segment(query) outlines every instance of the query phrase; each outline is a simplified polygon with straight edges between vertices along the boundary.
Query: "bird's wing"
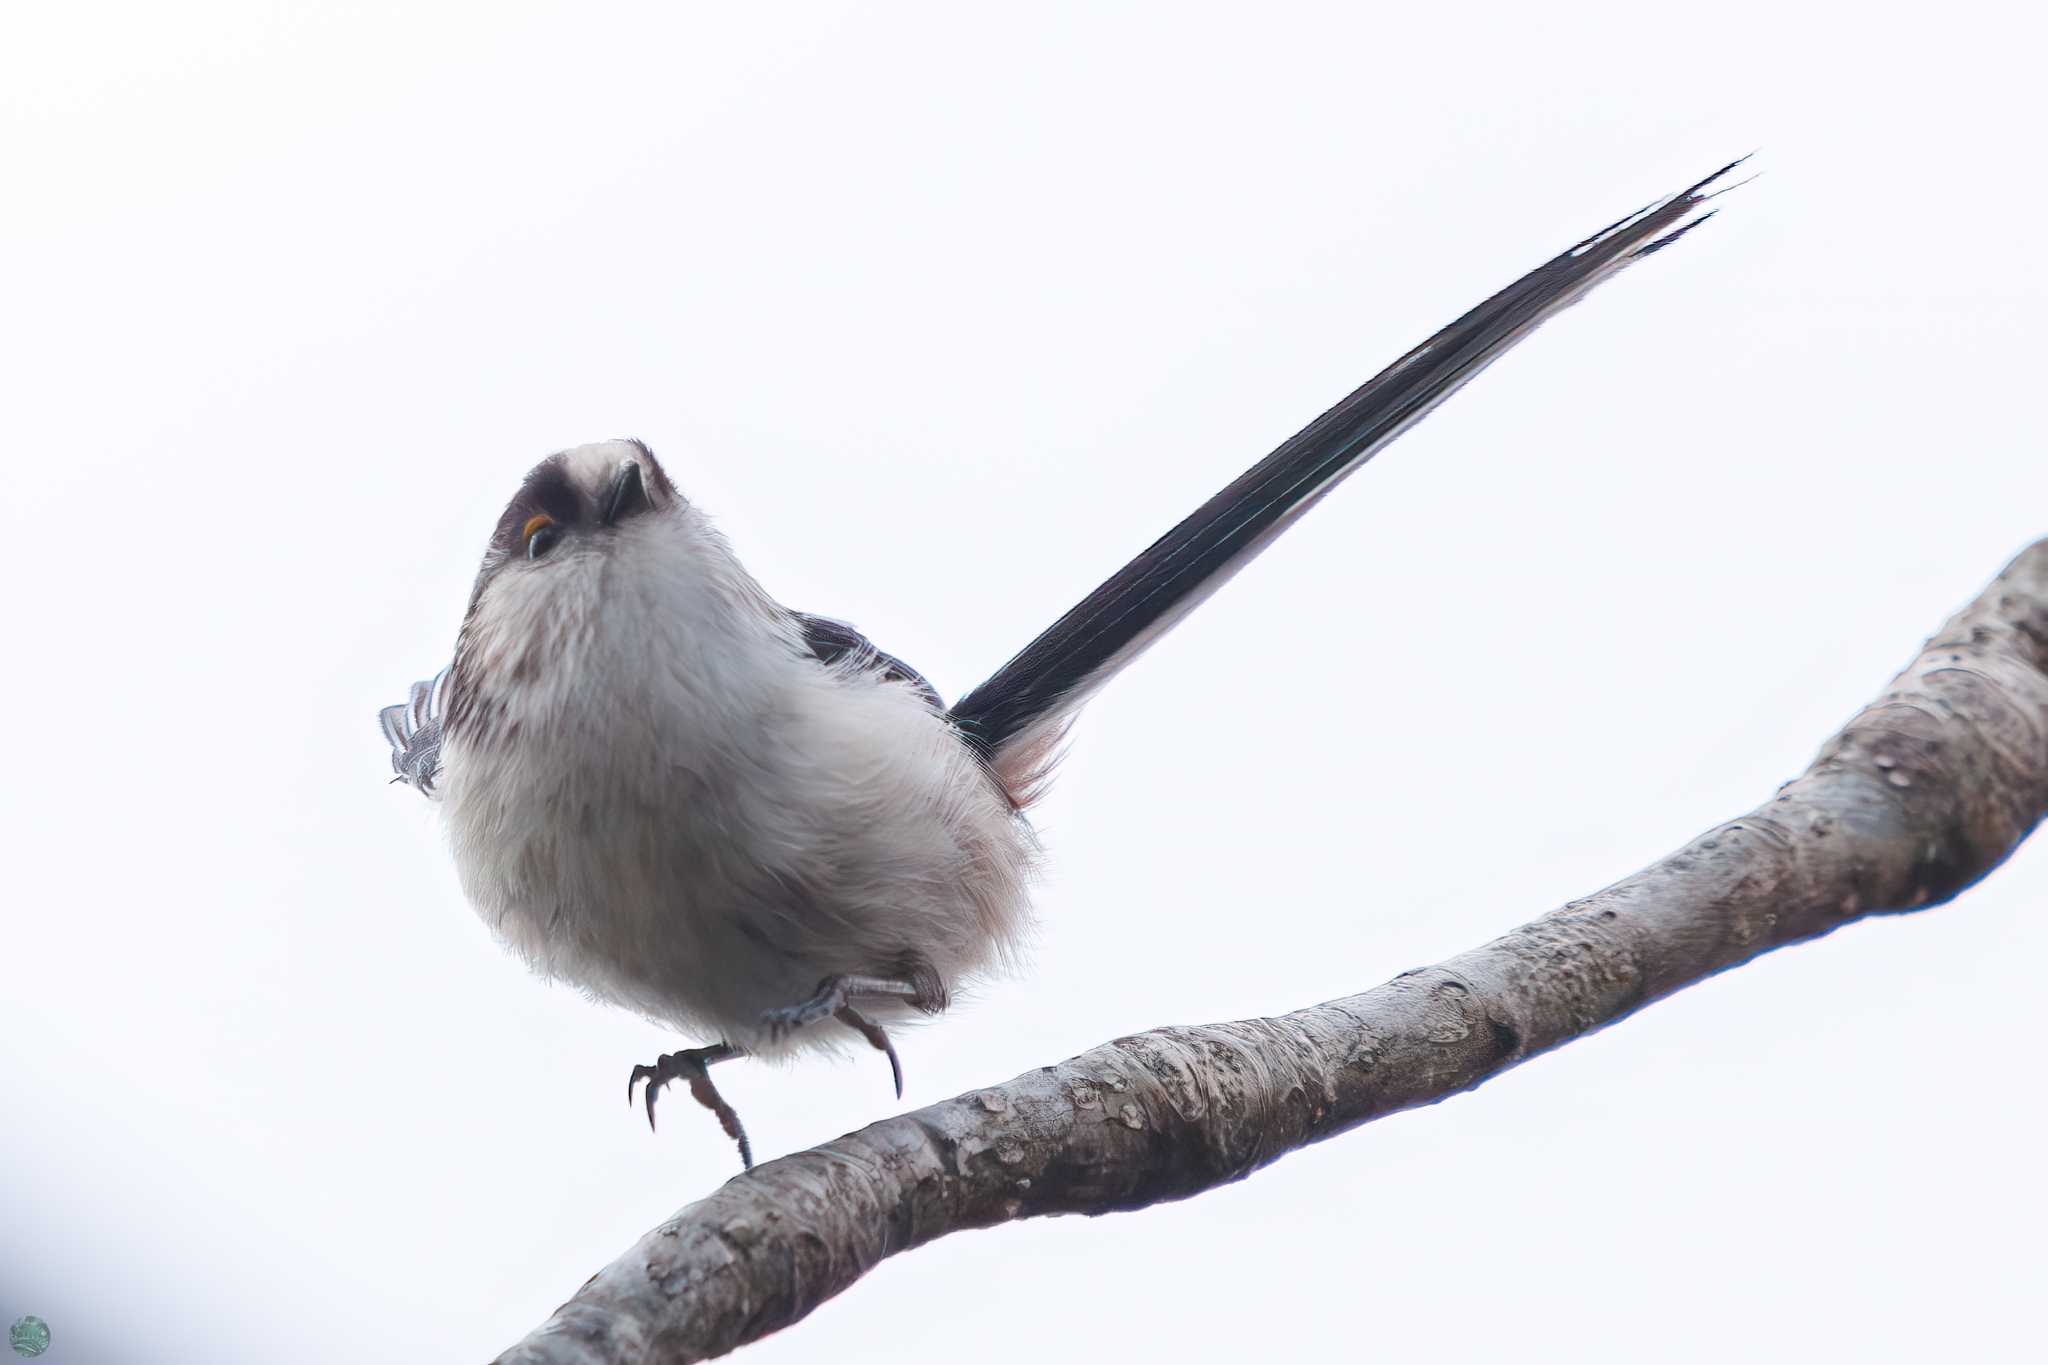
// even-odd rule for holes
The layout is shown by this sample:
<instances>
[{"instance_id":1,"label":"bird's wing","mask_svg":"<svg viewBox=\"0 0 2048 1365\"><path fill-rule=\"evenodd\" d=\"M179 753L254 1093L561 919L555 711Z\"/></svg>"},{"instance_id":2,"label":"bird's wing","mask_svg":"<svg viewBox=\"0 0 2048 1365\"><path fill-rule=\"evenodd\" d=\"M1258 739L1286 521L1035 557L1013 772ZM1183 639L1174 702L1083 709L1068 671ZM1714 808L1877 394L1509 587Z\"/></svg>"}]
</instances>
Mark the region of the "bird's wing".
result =
<instances>
[{"instance_id":1,"label":"bird's wing","mask_svg":"<svg viewBox=\"0 0 2048 1365\"><path fill-rule=\"evenodd\" d=\"M385 707L378 713L382 731L392 750L392 764L398 780L413 786L431 798L436 795L434 783L440 772L439 755L442 735L444 698L450 670L444 669L432 679L411 684L406 702Z\"/></svg>"},{"instance_id":2,"label":"bird's wing","mask_svg":"<svg viewBox=\"0 0 2048 1365\"><path fill-rule=\"evenodd\" d=\"M1277 537L1293 520L1355 469L1548 319L1636 260L1673 243L1712 214L1698 212L1730 165L1692 187L1605 228L1473 308L1353 392L1174 527L952 707L951 715L1006 785L1026 801L1045 773L1067 725L1087 698Z\"/></svg>"},{"instance_id":3,"label":"bird's wing","mask_svg":"<svg viewBox=\"0 0 2048 1365\"><path fill-rule=\"evenodd\" d=\"M903 661L879 649L850 622L795 611L793 615L801 631L805 645L818 660L830 666L850 659L855 667L879 672L883 678L908 684L927 700L935 711L944 711L943 702L936 690L919 672Z\"/></svg>"}]
</instances>

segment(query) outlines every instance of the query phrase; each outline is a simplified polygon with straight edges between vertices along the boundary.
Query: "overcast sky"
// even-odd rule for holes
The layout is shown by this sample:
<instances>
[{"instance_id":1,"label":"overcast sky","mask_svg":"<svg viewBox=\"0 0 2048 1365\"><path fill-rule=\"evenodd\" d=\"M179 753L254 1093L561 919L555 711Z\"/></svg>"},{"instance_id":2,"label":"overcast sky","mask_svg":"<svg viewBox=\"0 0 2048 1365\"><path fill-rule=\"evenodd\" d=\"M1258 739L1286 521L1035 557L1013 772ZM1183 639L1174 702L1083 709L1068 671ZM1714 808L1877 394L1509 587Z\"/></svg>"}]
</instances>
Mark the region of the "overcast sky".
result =
<instances>
[{"instance_id":1,"label":"overcast sky","mask_svg":"<svg viewBox=\"0 0 2048 1365\"><path fill-rule=\"evenodd\" d=\"M2047 522L2039 29L2004 6L1803 19L1795 6L608 5L257 4L20 6L1 45L4 451L10 483L6 989L0 993L0 1317L44 1316L54 1364L487 1359L533 1326L646 1228L735 1172L730 1145L685 1102L655 1137L622 1098L627 1071L680 1040L527 976L464 905L427 802L393 786L373 712L445 661L488 528L526 467L557 447L623 434L645 438L782 601L852 620L956 696L1209 493L1434 327L1582 235L1754 147L1761 172L1713 224L1554 322L1354 478L1092 707L1039 822L1055 856L1030 969L901 1042L915 1105L1153 1026L1270 1014L1375 985L1604 885L1764 798ZM2038 842L1952 907L1854 927L1723 976L1451 1102L1375 1124L1185 1205L959 1236L902 1258L745 1358L759 1363L1327 1358L2016 1360L2037 1345L2047 1199L2039 1054L2048 843ZM894 1113L884 1065L853 1057L720 1076L768 1157Z\"/></svg>"}]
</instances>

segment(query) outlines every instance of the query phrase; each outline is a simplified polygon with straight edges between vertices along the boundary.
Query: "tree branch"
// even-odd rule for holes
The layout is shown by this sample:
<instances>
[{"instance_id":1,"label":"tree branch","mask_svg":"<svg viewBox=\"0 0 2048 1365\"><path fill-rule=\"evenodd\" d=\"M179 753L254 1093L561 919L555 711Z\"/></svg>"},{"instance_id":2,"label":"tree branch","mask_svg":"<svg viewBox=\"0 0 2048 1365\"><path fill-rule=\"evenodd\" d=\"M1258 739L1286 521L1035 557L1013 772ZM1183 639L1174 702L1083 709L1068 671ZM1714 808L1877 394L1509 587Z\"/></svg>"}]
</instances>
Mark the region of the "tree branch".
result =
<instances>
[{"instance_id":1,"label":"tree branch","mask_svg":"<svg viewBox=\"0 0 2048 1365\"><path fill-rule=\"evenodd\" d=\"M1289 1152L1392 1112L1442 1099L1714 973L1868 915L1942 903L1999 865L2048 811L2048 539L2023 553L1775 798L1621 882L1515 929L1498 940L1366 992L1276 1018L1149 1031L763 1165L675 1215L589 1281L550 1321L500 1358L503 1365L617 1365L712 1358L799 1320L886 1257L960 1230L1050 1214L1133 1210L1238 1180Z\"/></svg>"}]
</instances>

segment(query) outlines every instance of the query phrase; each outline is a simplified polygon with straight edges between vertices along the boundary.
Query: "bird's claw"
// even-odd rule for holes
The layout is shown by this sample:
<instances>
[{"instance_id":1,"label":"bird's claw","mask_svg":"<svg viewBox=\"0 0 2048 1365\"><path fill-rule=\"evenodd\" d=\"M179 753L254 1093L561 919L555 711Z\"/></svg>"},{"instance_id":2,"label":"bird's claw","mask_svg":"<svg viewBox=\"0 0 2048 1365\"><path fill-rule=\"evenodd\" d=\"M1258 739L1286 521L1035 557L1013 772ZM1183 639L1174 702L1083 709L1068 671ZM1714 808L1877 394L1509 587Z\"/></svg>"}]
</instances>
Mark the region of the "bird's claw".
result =
<instances>
[{"instance_id":1,"label":"bird's claw","mask_svg":"<svg viewBox=\"0 0 2048 1365\"><path fill-rule=\"evenodd\" d=\"M835 1017L862 1034L871 1045L885 1054L891 1066L895 1095L898 1100L902 1099L904 1090L903 1071L899 1057L885 1029L850 1006L843 1006L835 1012Z\"/></svg>"},{"instance_id":2,"label":"bird's claw","mask_svg":"<svg viewBox=\"0 0 2048 1365\"><path fill-rule=\"evenodd\" d=\"M870 995L906 1000L914 1007L931 1014L944 1007L945 993L934 972L931 983L898 981L880 978L834 976L826 978L808 1000L764 1012L761 1023L771 1045L780 1044L796 1030L831 1017L860 1033L875 1048L885 1054L890 1062L896 1098L903 1098L903 1072L900 1059L884 1028L849 1003L849 997Z\"/></svg>"},{"instance_id":3,"label":"bird's claw","mask_svg":"<svg viewBox=\"0 0 2048 1365\"><path fill-rule=\"evenodd\" d=\"M725 1134L735 1142L744 1168L751 1169L753 1164L751 1145L737 1112L721 1095L709 1076L708 1065L740 1055L739 1050L727 1043L686 1050L660 1056L654 1065L636 1065L628 1079L628 1102L632 1103L636 1086L645 1080L644 1104L651 1131L656 1127L656 1101L661 1087L670 1081L679 1079L687 1082L693 1098L717 1117Z\"/></svg>"}]
</instances>

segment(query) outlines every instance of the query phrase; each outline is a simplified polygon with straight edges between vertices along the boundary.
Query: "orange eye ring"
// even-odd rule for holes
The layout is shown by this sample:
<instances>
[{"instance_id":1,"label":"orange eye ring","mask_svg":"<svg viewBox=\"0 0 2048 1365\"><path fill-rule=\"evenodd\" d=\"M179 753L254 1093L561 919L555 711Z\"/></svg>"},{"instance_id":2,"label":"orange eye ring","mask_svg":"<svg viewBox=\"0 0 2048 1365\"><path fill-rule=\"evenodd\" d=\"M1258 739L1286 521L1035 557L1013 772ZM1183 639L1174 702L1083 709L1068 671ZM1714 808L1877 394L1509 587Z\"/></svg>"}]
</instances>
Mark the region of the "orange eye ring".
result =
<instances>
[{"instance_id":1,"label":"orange eye ring","mask_svg":"<svg viewBox=\"0 0 2048 1365\"><path fill-rule=\"evenodd\" d=\"M536 560L548 552L560 537L561 533L554 519L542 512L529 518L523 529L524 541L527 557Z\"/></svg>"}]
</instances>

